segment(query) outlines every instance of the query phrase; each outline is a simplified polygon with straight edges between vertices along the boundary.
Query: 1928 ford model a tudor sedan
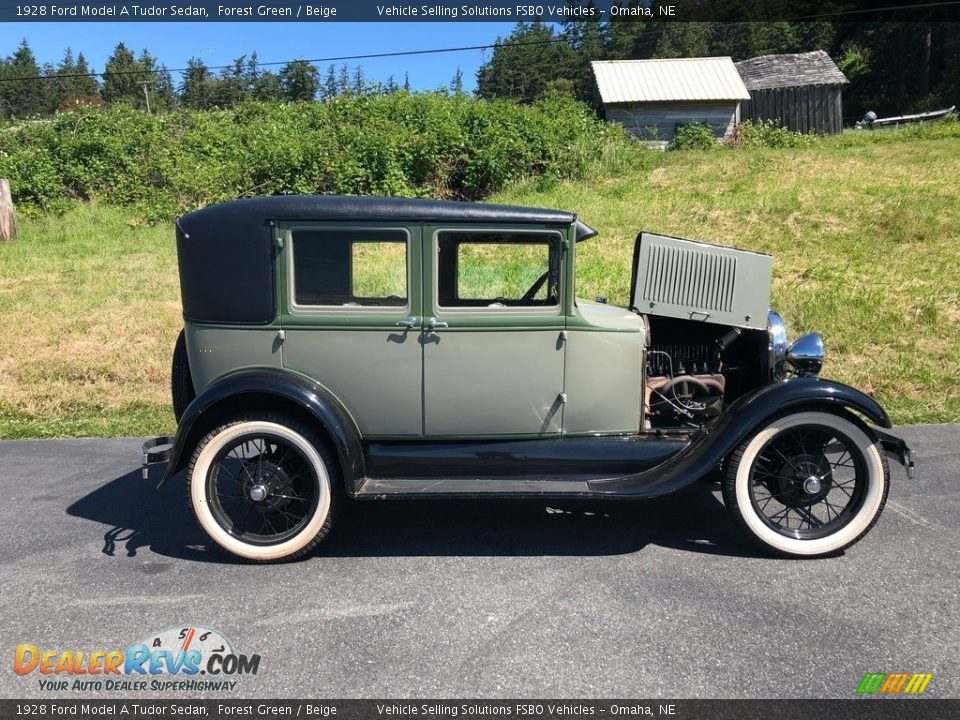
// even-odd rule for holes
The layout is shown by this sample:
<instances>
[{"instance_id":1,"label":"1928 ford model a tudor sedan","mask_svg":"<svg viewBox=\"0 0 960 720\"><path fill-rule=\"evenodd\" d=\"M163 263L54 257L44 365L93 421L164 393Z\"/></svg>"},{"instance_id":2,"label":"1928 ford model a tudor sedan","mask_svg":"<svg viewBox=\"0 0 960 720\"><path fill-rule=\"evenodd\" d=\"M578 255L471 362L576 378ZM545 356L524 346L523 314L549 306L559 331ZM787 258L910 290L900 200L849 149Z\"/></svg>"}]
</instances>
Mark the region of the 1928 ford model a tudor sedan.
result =
<instances>
[{"instance_id":1,"label":"1928 ford model a tudor sedan","mask_svg":"<svg viewBox=\"0 0 960 720\"><path fill-rule=\"evenodd\" d=\"M146 443L144 463L168 462L161 484L185 468L189 500L201 526L216 543L235 555L259 562L303 557L329 532L342 496L376 499L487 496L645 498L672 492L720 468L724 501L738 526L765 549L786 556L821 556L838 552L860 539L876 521L888 496L889 474L885 454L893 454L912 472L912 453L902 441L878 429L891 427L885 411L871 398L847 386L818 378L824 354L821 339L810 333L788 346L784 321L769 308L770 256L647 233L636 239L629 309L575 297L576 244L597 234L570 212L482 204L378 198L282 196L235 201L187 214L176 223L184 328L174 351L172 384L178 434Z\"/></svg>"}]
</instances>

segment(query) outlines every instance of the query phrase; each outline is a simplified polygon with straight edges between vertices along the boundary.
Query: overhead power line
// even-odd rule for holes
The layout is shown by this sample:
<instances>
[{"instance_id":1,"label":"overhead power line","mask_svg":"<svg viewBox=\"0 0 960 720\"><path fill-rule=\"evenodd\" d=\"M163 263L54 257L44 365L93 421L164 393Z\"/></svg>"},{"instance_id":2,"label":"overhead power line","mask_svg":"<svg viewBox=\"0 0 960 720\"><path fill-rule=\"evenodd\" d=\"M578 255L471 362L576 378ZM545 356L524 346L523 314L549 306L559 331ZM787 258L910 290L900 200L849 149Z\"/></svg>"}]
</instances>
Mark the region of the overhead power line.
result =
<instances>
[{"instance_id":1,"label":"overhead power line","mask_svg":"<svg viewBox=\"0 0 960 720\"><path fill-rule=\"evenodd\" d=\"M793 17L787 20L796 21L811 20L871 13L876 13L878 14L889 11L928 9L960 5L960 0L946 0L946 1L927 3L918 3L894 6L876 6L870 8L818 13L810 15Z\"/></svg>"},{"instance_id":2,"label":"overhead power line","mask_svg":"<svg viewBox=\"0 0 960 720\"><path fill-rule=\"evenodd\" d=\"M446 53L492 49L506 47L548 45L562 42L566 42L566 38L559 37L548 40L489 44L446 48L439 48L347 55L308 59L299 59L283 61L258 62L257 67L267 67L285 65L295 62L304 62L309 64L332 63L344 61ZM98 77L153 74L160 72L159 68L152 69L131 70L111 72L67 73L63 74L0 78L0 81L11 81ZM236 63L224 65L204 66L209 70L233 69ZM190 67L164 69L170 73L183 73L189 71Z\"/></svg>"}]
</instances>

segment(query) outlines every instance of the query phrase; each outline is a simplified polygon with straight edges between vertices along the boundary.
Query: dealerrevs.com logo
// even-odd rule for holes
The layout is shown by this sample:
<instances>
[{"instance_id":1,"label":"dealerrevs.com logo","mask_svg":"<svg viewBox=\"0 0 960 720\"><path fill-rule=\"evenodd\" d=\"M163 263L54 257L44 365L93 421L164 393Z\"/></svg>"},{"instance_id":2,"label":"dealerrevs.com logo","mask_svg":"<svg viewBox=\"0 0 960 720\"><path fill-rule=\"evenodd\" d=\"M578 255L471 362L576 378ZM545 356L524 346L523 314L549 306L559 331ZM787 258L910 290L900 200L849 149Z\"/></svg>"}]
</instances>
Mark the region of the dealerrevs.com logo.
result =
<instances>
[{"instance_id":1,"label":"dealerrevs.com logo","mask_svg":"<svg viewBox=\"0 0 960 720\"><path fill-rule=\"evenodd\" d=\"M13 670L19 676L36 677L42 691L161 691L177 692L192 691L232 691L237 687L240 676L258 674L261 658L259 654L246 655L235 651L231 642L219 632L197 626L168 627L122 650L45 649L31 643L20 643L15 648Z\"/></svg>"}]
</instances>

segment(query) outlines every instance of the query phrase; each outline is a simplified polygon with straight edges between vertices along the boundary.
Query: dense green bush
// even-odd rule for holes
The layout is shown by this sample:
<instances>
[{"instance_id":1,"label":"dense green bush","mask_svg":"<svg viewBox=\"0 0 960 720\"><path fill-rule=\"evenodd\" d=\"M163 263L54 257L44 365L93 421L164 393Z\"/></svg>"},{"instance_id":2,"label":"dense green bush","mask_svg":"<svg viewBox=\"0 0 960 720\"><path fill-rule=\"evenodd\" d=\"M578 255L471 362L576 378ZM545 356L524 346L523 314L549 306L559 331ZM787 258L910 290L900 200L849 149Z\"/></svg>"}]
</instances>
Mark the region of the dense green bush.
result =
<instances>
[{"instance_id":1,"label":"dense green bush","mask_svg":"<svg viewBox=\"0 0 960 720\"><path fill-rule=\"evenodd\" d=\"M699 123L691 123L676 126L673 142L668 146L673 150L713 150L721 147L712 129L707 125Z\"/></svg>"},{"instance_id":2,"label":"dense green bush","mask_svg":"<svg viewBox=\"0 0 960 720\"><path fill-rule=\"evenodd\" d=\"M735 147L749 148L801 148L815 146L820 140L820 136L813 134L806 134L789 130L773 120L767 120L756 122L748 120L738 125L731 139L729 144Z\"/></svg>"},{"instance_id":3,"label":"dense green bush","mask_svg":"<svg viewBox=\"0 0 960 720\"><path fill-rule=\"evenodd\" d=\"M530 106L458 96L401 93L374 97L343 97L320 103L248 103L228 111L197 112L187 111L151 115L123 106L61 113L50 122L16 123L0 129L0 177L9 177L16 202L23 208L56 209L69 199L98 199L114 204L135 206L146 219L159 219L214 202L241 196L292 193L374 194L478 199L522 177L579 178L612 146L631 143L621 128L600 122L585 105L554 96Z\"/></svg>"}]
</instances>

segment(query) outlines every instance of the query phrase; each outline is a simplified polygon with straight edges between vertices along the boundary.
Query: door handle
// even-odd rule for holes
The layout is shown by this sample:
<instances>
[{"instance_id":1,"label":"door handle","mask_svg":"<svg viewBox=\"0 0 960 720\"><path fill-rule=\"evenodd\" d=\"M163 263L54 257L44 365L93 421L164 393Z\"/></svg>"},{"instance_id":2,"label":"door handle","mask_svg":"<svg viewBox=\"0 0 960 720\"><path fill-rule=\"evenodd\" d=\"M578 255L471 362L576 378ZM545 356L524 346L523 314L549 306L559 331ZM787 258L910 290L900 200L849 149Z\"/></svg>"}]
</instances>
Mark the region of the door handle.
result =
<instances>
[{"instance_id":1,"label":"door handle","mask_svg":"<svg viewBox=\"0 0 960 720\"><path fill-rule=\"evenodd\" d=\"M432 317L427 320L427 329L432 330L440 328L445 328L449 327L448 323L443 321L438 320L436 317Z\"/></svg>"},{"instance_id":2,"label":"door handle","mask_svg":"<svg viewBox=\"0 0 960 720\"><path fill-rule=\"evenodd\" d=\"M406 328L407 329L413 328L415 326L420 322L419 318L415 316L411 316L401 320L396 323L397 326Z\"/></svg>"}]
</instances>

